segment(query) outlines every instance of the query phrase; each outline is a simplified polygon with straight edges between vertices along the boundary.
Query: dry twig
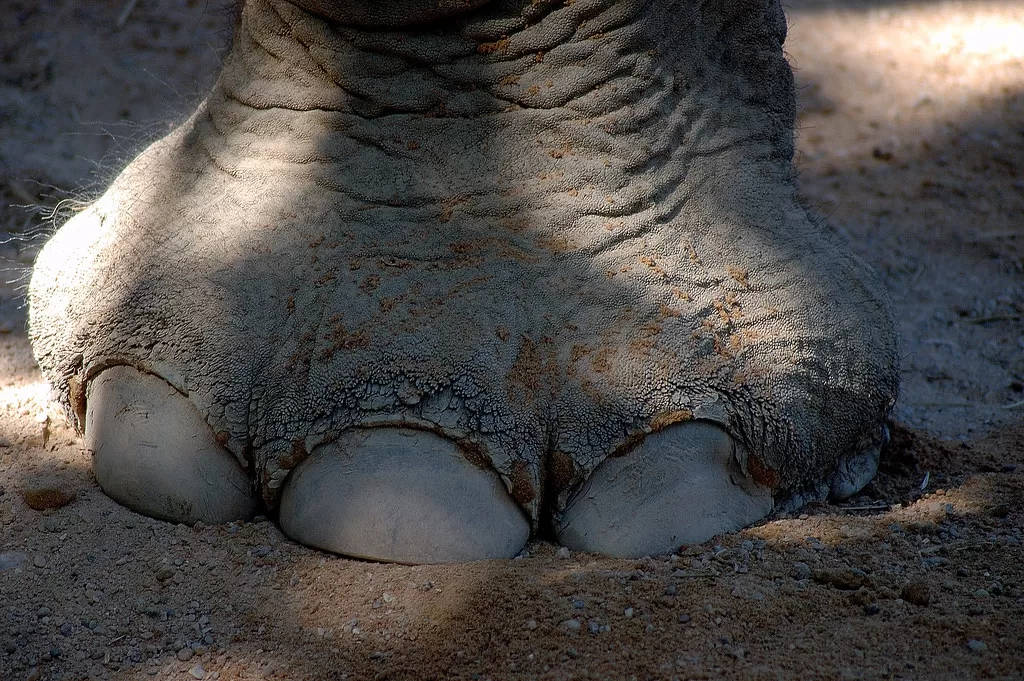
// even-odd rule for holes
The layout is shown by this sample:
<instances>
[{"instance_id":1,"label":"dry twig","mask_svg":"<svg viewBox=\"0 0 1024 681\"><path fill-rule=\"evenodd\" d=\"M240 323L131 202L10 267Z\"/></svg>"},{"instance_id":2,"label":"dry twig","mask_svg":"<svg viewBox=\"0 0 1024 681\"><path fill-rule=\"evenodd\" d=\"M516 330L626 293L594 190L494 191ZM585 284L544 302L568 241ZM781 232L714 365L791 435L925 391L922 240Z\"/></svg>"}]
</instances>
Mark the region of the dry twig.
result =
<instances>
[{"instance_id":1,"label":"dry twig","mask_svg":"<svg viewBox=\"0 0 1024 681\"><path fill-rule=\"evenodd\" d=\"M127 1L116 21L117 30L123 28L137 4L139 0L127 0Z\"/></svg>"}]
</instances>

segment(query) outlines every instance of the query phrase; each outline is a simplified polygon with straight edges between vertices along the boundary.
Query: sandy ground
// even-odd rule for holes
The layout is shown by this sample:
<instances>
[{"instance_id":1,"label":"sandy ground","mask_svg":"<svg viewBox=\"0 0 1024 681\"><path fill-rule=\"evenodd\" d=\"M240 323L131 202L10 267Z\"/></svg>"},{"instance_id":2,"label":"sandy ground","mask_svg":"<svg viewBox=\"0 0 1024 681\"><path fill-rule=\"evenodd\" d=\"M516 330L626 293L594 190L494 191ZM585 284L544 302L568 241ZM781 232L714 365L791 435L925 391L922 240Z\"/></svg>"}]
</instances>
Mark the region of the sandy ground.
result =
<instances>
[{"instance_id":1,"label":"sandy ground","mask_svg":"<svg viewBox=\"0 0 1024 681\"><path fill-rule=\"evenodd\" d=\"M1024 679L1024 3L795 1L788 48L802 87L799 155L804 193L883 275L893 297L903 339L904 385L881 475L862 496L841 507L822 504L666 557L630 561L558 553L540 542L517 560L428 567L381 565L338 558L292 544L269 521L191 529L137 516L107 499L93 482L81 443L49 405L25 337L24 285L35 250L58 216L98 189L140 145L164 132L200 95L215 69L231 16L200 0L141 0L121 23L124 0L5 1L0 9L0 231L6 283L0 290L0 680L177 678L182 679L927 679Z\"/></svg>"}]
</instances>

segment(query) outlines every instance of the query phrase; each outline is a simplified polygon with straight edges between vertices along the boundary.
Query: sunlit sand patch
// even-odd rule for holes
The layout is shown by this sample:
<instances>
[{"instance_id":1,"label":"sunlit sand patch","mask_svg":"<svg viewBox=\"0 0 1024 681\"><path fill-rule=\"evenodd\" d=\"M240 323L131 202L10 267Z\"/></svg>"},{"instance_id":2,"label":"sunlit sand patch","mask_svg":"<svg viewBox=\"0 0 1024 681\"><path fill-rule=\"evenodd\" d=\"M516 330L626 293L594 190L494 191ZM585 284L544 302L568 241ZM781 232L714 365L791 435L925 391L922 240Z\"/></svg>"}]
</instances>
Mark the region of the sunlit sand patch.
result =
<instances>
[{"instance_id":1,"label":"sunlit sand patch","mask_svg":"<svg viewBox=\"0 0 1024 681\"><path fill-rule=\"evenodd\" d=\"M906 507L895 505L889 511L869 516L844 515L840 513L811 516L807 518L779 520L746 530L744 534L776 544L791 544L804 542L810 536L828 546L834 546L856 540L887 536L893 524L931 523L939 524L952 518L991 514L1002 505L1002 495L988 476L974 476L960 487L927 495Z\"/></svg>"},{"instance_id":2,"label":"sunlit sand patch","mask_svg":"<svg viewBox=\"0 0 1024 681\"><path fill-rule=\"evenodd\" d=\"M787 48L802 85L814 83L828 100L864 117L896 115L898 109L910 106L916 119L923 117L954 120L963 109L979 105L979 99L991 96L1005 96L1024 89L1024 5L996 2L934 2L882 8L846 9L824 12L808 9L789 10L790 31Z\"/></svg>"},{"instance_id":3,"label":"sunlit sand patch","mask_svg":"<svg viewBox=\"0 0 1024 681\"><path fill-rule=\"evenodd\" d=\"M930 32L929 39L936 53L951 55L980 56L989 61L1009 61L1024 60L1024 22L1007 22L1002 13L1006 9L1000 8L1000 15L990 14L981 14L966 22L961 19L947 21L946 25L939 29Z\"/></svg>"},{"instance_id":4,"label":"sunlit sand patch","mask_svg":"<svg viewBox=\"0 0 1024 681\"><path fill-rule=\"evenodd\" d=\"M53 408L50 402L50 390L48 385L42 381L27 383L16 383L0 388L0 410L10 412L24 416L34 416L40 419L46 416L52 416L51 412Z\"/></svg>"}]
</instances>

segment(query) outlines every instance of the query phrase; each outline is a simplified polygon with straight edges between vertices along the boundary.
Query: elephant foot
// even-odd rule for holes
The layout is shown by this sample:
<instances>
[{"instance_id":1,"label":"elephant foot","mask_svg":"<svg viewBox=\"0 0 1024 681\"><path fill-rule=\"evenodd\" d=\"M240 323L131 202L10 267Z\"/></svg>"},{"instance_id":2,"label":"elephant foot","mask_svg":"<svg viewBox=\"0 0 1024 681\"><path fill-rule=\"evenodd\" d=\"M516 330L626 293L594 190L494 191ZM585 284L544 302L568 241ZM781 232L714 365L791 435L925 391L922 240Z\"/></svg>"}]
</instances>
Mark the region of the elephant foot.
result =
<instances>
[{"instance_id":1,"label":"elephant foot","mask_svg":"<svg viewBox=\"0 0 1024 681\"><path fill-rule=\"evenodd\" d=\"M117 366L105 370L90 382L86 412L85 441L93 456L94 475L104 492L118 502L140 513L171 521L190 524L200 521L212 524L247 518L256 512L258 499L249 476L231 453L218 444L211 429L188 399L159 377L125 366Z\"/></svg>"},{"instance_id":2,"label":"elephant foot","mask_svg":"<svg viewBox=\"0 0 1024 681\"><path fill-rule=\"evenodd\" d=\"M334 443L317 448L289 474L282 491L279 522L286 535L303 544L354 557L401 563L438 563L512 557L520 551L529 537L530 524L495 472L472 465L455 443L430 432L402 428L375 428L350 432Z\"/></svg>"},{"instance_id":3,"label":"elephant foot","mask_svg":"<svg viewBox=\"0 0 1024 681\"><path fill-rule=\"evenodd\" d=\"M737 444L723 429L706 422L692 421L649 435L637 448L626 455L607 459L598 466L581 488L570 497L565 510L554 522L558 542L572 549L626 557L636 557L669 553L682 545L702 542L717 534L741 529L767 516L773 509L772 491L742 473L734 455Z\"/></svg>"}]
</instances>

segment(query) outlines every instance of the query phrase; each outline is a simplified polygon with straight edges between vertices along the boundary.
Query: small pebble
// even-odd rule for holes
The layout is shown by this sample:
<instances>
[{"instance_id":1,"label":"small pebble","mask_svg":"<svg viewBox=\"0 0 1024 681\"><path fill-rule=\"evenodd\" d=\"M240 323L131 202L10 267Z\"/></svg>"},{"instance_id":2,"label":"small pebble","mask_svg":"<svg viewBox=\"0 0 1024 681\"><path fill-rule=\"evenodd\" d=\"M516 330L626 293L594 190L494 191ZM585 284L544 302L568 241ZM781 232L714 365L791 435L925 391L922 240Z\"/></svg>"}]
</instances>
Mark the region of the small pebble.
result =
<instances>
[{"instance_id":1,"label":"small pebble","mask_svg":"<svg viewBox=\"0 0 1024 681\"><path fill-rule=\"evenodd\" d=\"M981 653L987 651L988 647L983 641L973 639L968 641L967 646L971 651L977 653Z\"/></svg>"},{"instance_id":2,"label":"small pebble","mask_svg":"<svg viewBox=\"0 0 1024 681\"><path fill-rule=\"evenodd\" d=\"M183 661L188 661L194 656L194 652L192 648L187 646L182 648L177 652L176 656L178 660Z\"/></svg>"},{"instance_id":3,"label":"small pebble","mask_svg":"<svg viewBox=\"0 0 1024 681\"><path fill-rule=\"evenodd\" d=\"M203 679L205 676L205 671L202 666L197 664L191 668L190 673L193 678L199 680Z\"/></svg>"},{"instance_id":4,"label":"small pebble","mask_svg":"<svg viewBox=\"0 0 1024 681\"><path fill-rule=\"evenodd\" d=\"M678 616L678 621L681 623L688 623L691 619L690 615L686 613L680 613Z\"/></svg>"},{"instance_id":5,"label":"small pebble","mask_svg":"<svg viewBox=\"0 0 1024 681\"><path fill-rule=\"evenodd\" d=\"M811 574L811 568L807 563L801 562L795 562L792 567L791 576L797 580L801 580L809 578Z\"/></svg>"},{"instance_id":6,"label":"small pebble","mask_svg":"<svg viewBox=\"0 0 1024 681\"><path fill-rule=\"evenodd\" d=\"M579 599L575 599L572 603L573 607L577 609L582 609L586 606L584 601Z\"/></svg>"},{"instance_id":7,"label":"small pebble","mask_svg":"<svg viewBox=\"0 0 1024 681\"><path fill-rule=\"evenodd\" d=\"M600 629L600 626L598 622L594 620L590 620L588 623L588 629L590 633L595 635L599 633Z\"/></svg>"},{"instance_id":8,"label":"small pebble","mask_svg":"<svg viewBox=\"0 0 1024 681\"><path fill-rule=\"evenodd\" d=\"M921 579L914 579L904 586L901 592L901 598L905 601L914 605L925 607L929 605L931 601L931 591L929 585Z\"/></svg>"},{"instance_id":9,"label":"small pebble","mask_svg":"<svg viewBox=\"0 0 1024 681\"><path fill-rule=\"evenodd\" d=\"M33 565L38 568L45 568L47 565L47 561L44 555L36 555L33 560Z\"/></svg>"},{"instance_id":10,"label":"small pebble","mask_svg":"<svg viewBox=\"0 0 1024 681\"><path fill-rule=\"evenodd\" d=\"M864 572L855 568L838 568L834 569L821 569L812 571L811 576L814 581L841 590L856 590L863 586L870 586L870 580Z\"/></svg>"},{"instance_id":11,"label":"small pebble","mask_svg":"<svg viewBox=\"0 0 1024 681\"><path fill-rule=\"evenodd\" d=\"M538 625L536 621L536 620L531 619L527 621L525 625L527 629L532 630L536 629Z\"/></svg>"},{"instance_id":12,"label":"small pebble","mask_svg":"<svg viewBox=\"0 0 1024 681\"><path fill-rule=\"evenodd\" d=\"M158 580L162 582L167 580L171 578L175 575L176 571L173 567L169 566L163 566L157 570L156 569L155 575Z\"/></svg>"},{"instance_id":13,"label":"small pebble","mask_svg":"<svg viewBox=\"0 0 1024 681\"><path fill-rule=\"evenodd\" d=\"M629 608L625 608L624 613L623 613L626 618L632 618L634 615L634 609L631 607L627 607Z\"/></svg>"},{"instance_id":14,"label":"small pebble","mask_svg":"<svg viewBox=\"0 0 1024 681\"><path fill-rule=\"evenodd\" d=\"M580 631L581 627L581 622L577 619L569 619L562 623L562 626L566 629L571 632L576 632Z\"/></svg>"},{"instance_id":15,"label":"small pebble","mask_svg":"<svg viewBox=\"0 0 1024 681\"><path fill-rule=\"evenodd\" d=\"M65 506L75 499L75 493L70 491L54 488L39 488L22 491L22 495L24 500L29 507L39 511L57 509Z\"/></svg>"},{"instance_id":16,"label":"small pebble","mask_svg":"<svg viewBox=\"0 0 1024 681\"><path fill-rule=\"evenodd\" d=\"M19 568L24 566L28 561L28 555L21 552L7 552L3 553L0 553L0 571Z\"/></svg>"},{"instance_id":17,"label":"small pebble","mask_svg":"<svg viewBox=\"0 0 1024 681\"><path fill-rule=\"evenodd\" d=\"M566 547L559 547L556 553L556 557L560 559L569 559L571 556L571 551Z\"/></svg>"},{"instance_id":18,"label":"small pebble","mask_svg":"<svg viewBox=\"0 0 1024 681\"><path fill-rule=\"evenodd\" d=\"M998 518L1005 518L1009 513L1010 508L1008 504L1002 503L1004 504L998 504L990 508L988 511L991 516Z\"/></svg>"}]
</instances>

